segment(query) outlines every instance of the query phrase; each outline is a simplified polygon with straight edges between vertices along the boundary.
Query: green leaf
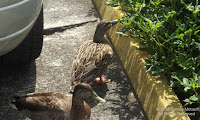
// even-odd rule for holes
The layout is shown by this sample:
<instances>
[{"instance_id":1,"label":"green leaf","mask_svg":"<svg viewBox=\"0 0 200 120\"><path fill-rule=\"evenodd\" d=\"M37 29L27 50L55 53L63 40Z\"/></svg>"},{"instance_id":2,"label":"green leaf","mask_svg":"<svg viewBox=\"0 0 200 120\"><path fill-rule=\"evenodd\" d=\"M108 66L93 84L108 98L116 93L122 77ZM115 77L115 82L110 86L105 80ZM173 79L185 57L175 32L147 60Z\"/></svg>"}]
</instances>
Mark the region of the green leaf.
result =
<instances>
[{"instance_id":1,"label":"green leaf","mask_svg":"<svg viewBox=\"0 0 200 120\"><path fill-rule=\"evenodd\" d=\"M128 23L126 23L127 26L130 25L135 18L133 15L129 20Z\"/></svg>"},{"instance_id":2,"label":"green leaf","mask_svg":"<svg viewBox=\"0 0 200 120\"><path fill-rule=\"evenodd\" d=\"M194 33L194 35L195 35L200 32L200 30L196 30Z\"/></svg>"},{"instance_id":3,"label":"green leaf","mask_svg":"<svg viewBox=\"0 0 200 120\"><path fill-rule=\"evenodd\" d=\"M184 90L186 92L190 89L192 88L188 87L185 87Z\"/></svg>"},{"instance_id":4,"label":"green leaf","mask_svg":"<svg viewBox=\"0 0 200 120\"><path fill-rule=\"evenodd\" d=\"M183 106L190 105L193 103L190 99L186 98L187 99L183 100L186 104Z\"/></svg>"},{"instance_id":5,"label":"green leaf","mask_svg":"<svg viewBox=\"0 0 200 120\"><path fill-rule=\"evenodd\" d=\"M172 75L171 77L179 81L181 80L175 75Z\"/></svg>"},{"instance_id":6,"label":"green leaf","mask_svg":"<svg viewBox=\"0 0 200 120\"><path fill-rule=\"evenodd\" d=\"M195 43L197 48L200 50L200 43L196 42Z\"/></svg>"},{"instance_id":7,"label":"green leaf","mask_svg":"<svg viewBox=\"0 0 200 120\"><path fill-rule=\"evenodd\" d=\"M163 22L156 23L156 27L155 25L156 29L160 27L161 26Z\"/></svg>"},{"instance_id":8,"label":"green leaf","mask_svg":"<svg viewBox=\"0 0 200 120\"><path fill-rule=\"evenodd\" d=\"M194 12L192 13L196 14L199 13L200 9L200 5L197 5L195 8Z\"/></svg>"},{"instance_id":9,"label":"green leaf","mask_svg":"<svg viewBox=\"0 0 200 120\"><path fill-rule=\"evenodd\" d=\"M178 39L183 38L181 37L185 37L183 36L186 34L182 33L178 36Z\"/></svg>"},{"instance_id":10,"label":"green leaf","mask_svg":"<svg viewBox=\"0 0 200 120\"><path fill-rule=\"evenodd\" d=\"M186 26L183 22L182 24L181 21L176 20L175 23L176 21L176 25L181 31L185 31L186 30Z\"/></svg>"},{"instance_id":11,"label":"green leaf","mask_svg":"<svg viewBox=\"0 0 200 120\"><path fill-rule=\"evenodd\" d=\"M168 33L165 33L165 37L168 38L169 37Z\"/></svg>"},{"instance_id":12,"label":"green leaf","mask_svg":"<svg viewBox=\"0 0 200 120\"><path fill-rule=\"evenodd\" d=\"M200 95L195 96L199 99L197 100L200 101Z\"/></svg>"},{"instance_id":13,"label":"green leaf","mask_svg":"<svg viewBox=\"0 0 200 120\"><path fill-rule=\"evenodd\" d=\"M168 21L170 17L171 18L177 13L174 11L172 11L167 14L169 15L165 17L166 20L164 21Z\"/></svg>"},{"instance_id":14,"label":"green leaf","mask_svg":"<svg viewBox=\"0 0 200 120\"><path fill-rule=\"evenodd\" d=\"M194 7L191 2L188 6L187 4L187 9L192 12L194 11Z\"/></svg>"},{"instance_id":15,"label":"green leaf","mask_svg":"<svg viewBox=\"0 0 200 120\"><path fill-rule=\"evenodd\" d=\"M114 2L110 2L104 1L104 4L108 5L112 7L118 7L119 5L119 4Z\"/></svg>"},{"instance_id":16,"label":"green leaf","mask_svg":"<svg viewBox=\"0 0 200 120\"><path fill-rule=\"evenodd\" d=\"M189 99L193 101L198 101L198 97L194 95L192 96L190 96Z\"/></svg>"},{"instance_id":17,"label":"green leaf","mask_svg":"<svg viewBox=\"0 0 200 120\"><path fill-rule=\"evenodd\" d=\"M186 98L188 99L182 100L186 103L190 103L191 102L190 99Z\"/></svg>"},{"instance_id":18,"label":"green leaf","mask_svg":"<svg viewBox=\"0 0 200 120\"><path fill-rule=\"evenodd\" d=\"M127 18L124 18L124 22L127 26L128 21Z\"/></svg>"},{"instance_id":19,"label":"green leaf","mask_svg":"<svg viewBox=\"0 0 200 120\"><path fill-rule=\"evenodd\" d=\"M152 29L153 22L149 19L148 18L144 18L145 21L147 21L151 29Z\"/></svg>"},{"instance_id":20,"label":"green leaf","mask_svg":"<svg viewBox=\"0 0 200 120\"><path fill-rule=\"evenodd\" d=\"M189 79L187 78L183 78L183 81L184 85L189 85Z\"/></svg>"},{"instance_id":21,"label":"green leaf","mask_svg":"<svg viewBox=\"0 0 200 120\"><path fill-rule=\"evenodd\" d=\"M127 37L130 36L122 32L117 32L116 33L121 35L122 36Z\"/></svg>"},{"instance_id":22,"label":"green leaf","mask_svg":"<svg viewBox=\"0 0 200 120\"><path fill-rule=\"evenodd\" d=\"M136 22L138 26L142 31L147 33L149 31L151 30L149 30L144 27L138 22Z\"/></svg>"},{"instance_id":23,"label":"green leaf","mask_svg":"<svg viewBox=\"0 0 200 120\"><path fill-rule=\"evenodd\" d=\"M194 90L196 87L195 83L192 83L191 86Z\"/></svg>"},{"instance_id":24,"label":"green leaf","mask_svg":"<svg viewBox=\"0 0 200 120\"><path fill-rule=\"evenodd\" d=\"M150 68L145 71L148 73L150 73L152 70L153 66L150 66L152 67L148 67Z\"/></svg>"}]
</instances>

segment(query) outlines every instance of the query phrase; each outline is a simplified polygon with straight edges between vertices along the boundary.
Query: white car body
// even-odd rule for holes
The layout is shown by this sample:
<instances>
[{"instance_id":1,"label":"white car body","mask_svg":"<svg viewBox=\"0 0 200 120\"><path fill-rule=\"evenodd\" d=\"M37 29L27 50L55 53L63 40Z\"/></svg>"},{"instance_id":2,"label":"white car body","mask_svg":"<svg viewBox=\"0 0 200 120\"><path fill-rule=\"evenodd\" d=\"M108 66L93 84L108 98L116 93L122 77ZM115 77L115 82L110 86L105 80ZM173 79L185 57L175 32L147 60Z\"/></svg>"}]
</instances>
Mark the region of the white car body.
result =
<instances>
[{"instance_id":1,"label":"white car body","mask_svg":"<svg viewBox=\"0 0 200 120\"><path fill-rule=\"evenodd\" d=\"M0 0L0 56L1 56L11 51L19 45L28 34L31 29L36 21L42 7L43 1L44 0Z\"/></svg>"}]
</instances>

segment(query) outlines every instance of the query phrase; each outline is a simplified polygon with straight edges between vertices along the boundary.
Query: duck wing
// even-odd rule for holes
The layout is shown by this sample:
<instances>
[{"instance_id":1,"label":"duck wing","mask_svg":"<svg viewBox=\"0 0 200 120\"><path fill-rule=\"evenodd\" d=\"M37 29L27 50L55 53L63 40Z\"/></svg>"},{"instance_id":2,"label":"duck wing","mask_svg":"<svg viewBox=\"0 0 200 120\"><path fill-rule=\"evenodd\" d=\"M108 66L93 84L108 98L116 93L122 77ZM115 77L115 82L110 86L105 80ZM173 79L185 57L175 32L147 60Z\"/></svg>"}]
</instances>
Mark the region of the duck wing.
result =
<instances>
[{"instance_id":1,"label":"duck wing","mask_svg":"<svg viewBox=\"0 0 200 120\"><path fill-rule=\"evenodd\" d=\"M82 69L79 75L75 77L74 78L72 82L72 84L75 84L77 82L84 82L89 83L93 81L93 79L96 75L99 69L99 67L96 67L94 63L95 62L91 62L83 66L81 66ZM80 69L80 66L79 67Z\"/></svg>"},{"instance_id":2,"label":"duck wing","mask_svg":"<svg viewBox=\"0 0 200 120\"><path fill-rule=\"evenodd\" d=\"M69 112L71 108L71 104L70 104L72 100L72 96L70 95L66 95L62 93L50 92L46 92L42 93L32 93L22 96L15 96L13 100L11 101L10 102L11 106L12 106L20 111L23 111L24 115L30 118L47 118L54 117L54 116L63 118L64 117L69 116Z\"/></svg>"},{"instance_id":3,"label":"duck wing","mask_svg":"<svg viewBox=\"0 0 200 120\"><path fill-rule=\"evenodd\" d=\"M113 55L113 51L110 45L101 43L96 43L92 41L88 41L83 44L82 44L77 52L77 55L74 61L73 60L72 71L72 84L75 84L76 82L84 82L88 83L94 80L97 76L101 74L106 70L108 65L109 65ZM81 78L81 81L80 80Z\"/></svg>"}]
</instances>

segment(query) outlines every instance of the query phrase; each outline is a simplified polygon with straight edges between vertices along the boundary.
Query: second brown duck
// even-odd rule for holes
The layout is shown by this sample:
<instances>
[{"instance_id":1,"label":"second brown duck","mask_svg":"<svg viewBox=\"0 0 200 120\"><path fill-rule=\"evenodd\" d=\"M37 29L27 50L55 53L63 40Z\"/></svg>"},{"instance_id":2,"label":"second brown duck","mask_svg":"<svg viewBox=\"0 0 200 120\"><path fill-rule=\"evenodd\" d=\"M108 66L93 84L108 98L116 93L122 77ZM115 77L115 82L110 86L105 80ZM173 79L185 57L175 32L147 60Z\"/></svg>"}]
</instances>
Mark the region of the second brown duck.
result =
<instances>
[{"instance_id":1,"label":"second brown duck","mask_svg":"<svg viewBox=\"0 0 200 120\"><path fill-rule=\"evenodd\" d=\"M111 61L113 56L113 50L109 41L105 36L106 32L114 25L119 22L118 21L118 20L111 21L107 21L103 20L98 23L93 39L94 40L87 41L82 44L79 48L75 58L73 62L72 69L72 86L74 86L77 84L81 82L92 83L95 79L97 83L106 83L110 82L110 78L108 81L104 76L101 75L104 73Z\"/></svg>"},{"instance_id":2,"label":"second brown duck","mask_svg":"<svg viewBox=\"0 0 200 120\"><path fill-rule=\"evenodd\" d=\"M97 100L98 98L95 94L91 86L87 84L83 83L76 85L73 94L68 94L56 92L50 92L34 93L30 93L26 95L13 97L11 101L10 99L10 104L13 108L18 110L22 112L24 115L32 120L89 120L91 115L91 111L90 106L83 100L92 96L94 96Z\"/></svg>"}]
</instances>

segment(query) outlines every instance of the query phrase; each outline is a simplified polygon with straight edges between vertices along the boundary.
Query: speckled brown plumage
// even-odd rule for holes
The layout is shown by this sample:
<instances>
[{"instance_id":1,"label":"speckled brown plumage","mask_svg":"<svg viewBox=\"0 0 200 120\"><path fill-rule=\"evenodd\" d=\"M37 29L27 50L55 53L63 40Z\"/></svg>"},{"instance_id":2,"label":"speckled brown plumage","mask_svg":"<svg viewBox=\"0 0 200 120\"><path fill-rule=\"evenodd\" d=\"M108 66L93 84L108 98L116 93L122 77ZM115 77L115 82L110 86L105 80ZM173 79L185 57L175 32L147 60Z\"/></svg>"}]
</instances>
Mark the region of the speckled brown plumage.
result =
<instances>
[{"instance_id":1,"label":"speckled brown plumage","mask_svg":"<svg viewBox=\"0 0 200 120\"><path fill-rule=\"evenodd\" d=\"M91 82L100 75L101 75L104 73L111 61L113 56L113 50L110 44L108 39L104 36L106 33L111 27L112 26L117 23L117 20L108 22L103 20L97 26L93 40L84 42L79 48L77 52L76 56L73 62L72 69L72 89L77 83L84 82L89 83Z\"/></svg>"},{"instance_id":2,"label":"speckled brown plumage","mask_svg":"<svg viewBox=\"0 0 200 120\"><path fill-rule=\"evenodd\" d=\"M95 43L95 45L93 41L88 41L81 45L76 58L73 64L73 70L74 72L72 74L73 79L77 78L80 75L84 75L87 71L88 73L87 67L93 65L94 65L94 68L91 69L98 68L92 75L94 75L89 79L87 79L87 83L91 82L96 77L101 74L106 70L108 65L109 65L113 55L113 51L111 47L107 44ZM91 76L86 76L89 77ZM88 52L89 51L91 52Z\"/></svg>"},{"instance_id":3,"label":"speckled brown plumage","mask_svg":"<svg viewBox=\"0 0 200 120\"><path fill-rule=\"evenodd\" d=\"M91 111L89 105L83 100L88 97L92 96L93 92L92 87L87 84L80 84L75 87L77 87L73 94L67 94L56 92L50 92L36 93L32 93L22 96L16 96L11 102L10 100L10 105L16 109L17 109L23 113L24 115L32 120L89 120L91 113Z\"/></svg>"}]
</instances>

